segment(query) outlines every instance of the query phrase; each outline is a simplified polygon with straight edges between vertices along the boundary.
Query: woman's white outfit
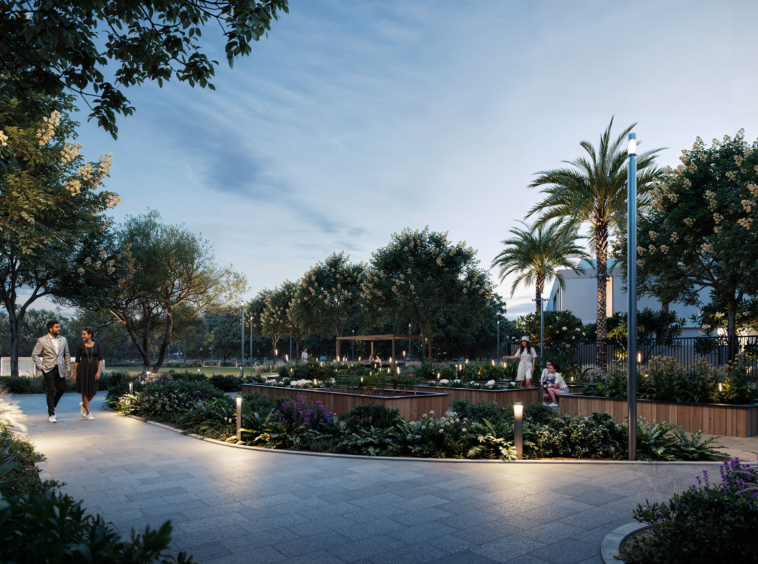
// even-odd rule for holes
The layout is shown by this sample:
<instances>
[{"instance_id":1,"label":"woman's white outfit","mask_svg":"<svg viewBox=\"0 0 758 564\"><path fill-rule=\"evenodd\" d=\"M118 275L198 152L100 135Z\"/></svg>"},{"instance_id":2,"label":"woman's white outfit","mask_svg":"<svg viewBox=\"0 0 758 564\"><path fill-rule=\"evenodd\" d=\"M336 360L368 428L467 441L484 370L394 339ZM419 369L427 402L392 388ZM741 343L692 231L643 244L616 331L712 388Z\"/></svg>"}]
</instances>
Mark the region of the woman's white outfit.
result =
<instances>
[{"instance_id":1,"label":"woman's white outfit","mask_svg":"<svg viewBox=\"0 0 758 564\"><path fill-rule=\"evenodd\" d=\"M532 369L533 360L537 358L537 353L533 347L529 350L525 349L519 355L520 347L516 354L519 360L517 377L517 381L523 381L526 379L532 379L531 369Z\"/></svg>"}]
</instances>

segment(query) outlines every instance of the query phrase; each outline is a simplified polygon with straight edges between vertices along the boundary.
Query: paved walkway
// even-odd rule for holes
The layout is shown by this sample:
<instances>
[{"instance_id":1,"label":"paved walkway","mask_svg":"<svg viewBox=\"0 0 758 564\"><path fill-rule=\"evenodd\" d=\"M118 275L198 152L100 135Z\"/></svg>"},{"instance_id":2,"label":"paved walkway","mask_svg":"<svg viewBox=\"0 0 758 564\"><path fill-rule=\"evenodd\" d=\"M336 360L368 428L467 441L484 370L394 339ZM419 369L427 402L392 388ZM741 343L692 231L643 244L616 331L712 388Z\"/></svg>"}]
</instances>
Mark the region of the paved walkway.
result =
<instances>
[{"instance_id":1,"label":"paved walkway","mask_svg":"<svg viewBox=\"0 0 758 564\"><path fill-rule=\"evenodd\" d=\"M59 424L48 424L42 395L0 397L1 417L12 420L48 458L47 464L54 478L66 482L65 492L82 499L89 511L102 513L122 533L171 520L175 527L173 542L176 548L192 553L200 562L227 563L285 562L321 563L362 562L401 564L407 562L470 563L508 562L523 563L600 563L599 546L604 535L631 520L631 509L646 499L661 501L689 486L700 469L699 465L521 464L471 464L314 457L236 449L201 441L103 410L101 394L92 402L96 421L83 421L78 414L78 397L67 393L58 405Z\"/></svg>"}]
</instances>

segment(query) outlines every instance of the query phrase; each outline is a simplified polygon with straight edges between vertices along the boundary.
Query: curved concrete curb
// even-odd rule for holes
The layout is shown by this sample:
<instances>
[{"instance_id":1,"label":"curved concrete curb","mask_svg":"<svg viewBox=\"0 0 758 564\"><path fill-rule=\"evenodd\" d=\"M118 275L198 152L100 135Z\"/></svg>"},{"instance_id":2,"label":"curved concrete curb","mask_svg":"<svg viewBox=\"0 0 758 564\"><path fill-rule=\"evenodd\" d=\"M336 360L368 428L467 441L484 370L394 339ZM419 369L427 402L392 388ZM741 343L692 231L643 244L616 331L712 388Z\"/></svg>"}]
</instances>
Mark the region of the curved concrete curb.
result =
<instances>
[{"instance_id":1,"label":"curved concrete curb","mask_svg":"<svg viewBox=\"0 0 758 564\"><path fill-rule=\"evenodd\" d=\"M37 466L39 479L43 482L47 480L54 480L51 474L45 461L41 461L35 463L36 468Z\"/></svg>"},{"instance_id":2,"label":"curved concrete curb","mask_svg":"<svg viewBox=\"0 0 758 564\"><path fill-rule=\"evenodd\" d=\"M268 453L323 457L361 459L381 461L423 462L446 463L481 464L534 464L543 465L558 464L601 465L605 464L618 465L686 465L698 466L707 465L720 465L723 461L682 461L660 462L652 461L596 460L521 460L513 461L491 460L447 459L406 457L392 457L357 455L303 451L295 451L280 449L273 449L235 444L208 438L192 433L187 433L174 427L132 415L122 415L103 404L103 409L111 411L117 415L133 419L177 433L210 443L227 447L250 450Z\"/></svg>"},{"instance_id":3,"label":"curved concrete curb","mask_svg":"<svg viewBox=\"0 0 758 564\"><path fill-rule=\"evenodd\" d=\"M620 561L619 556L620 546L626 538L639 531L649 528L651 525L644 523L631 523L619 527L604 537L601 546L601 555L602 559L605 564L619 564Z\"/></svg>"}]
</instances>

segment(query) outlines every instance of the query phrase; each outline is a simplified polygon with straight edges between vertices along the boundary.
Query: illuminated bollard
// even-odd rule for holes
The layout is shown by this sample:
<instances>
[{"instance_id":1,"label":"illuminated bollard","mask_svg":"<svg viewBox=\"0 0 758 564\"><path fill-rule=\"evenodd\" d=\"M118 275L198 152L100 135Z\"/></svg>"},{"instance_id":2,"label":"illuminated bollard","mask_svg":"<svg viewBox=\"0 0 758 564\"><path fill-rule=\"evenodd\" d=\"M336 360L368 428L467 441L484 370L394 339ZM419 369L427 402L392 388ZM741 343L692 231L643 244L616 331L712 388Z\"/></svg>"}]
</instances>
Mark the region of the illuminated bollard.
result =
<instances>
[{"instance_id":1,"label":"illuminated bollard","mask_svg":"<svg viewBox=\"0 0 758 564\"><path fill-rule=\"evenodd\" d=\"M517 459L521 460L523 455L523 406L522 402L514 402L514 440Z\"/></svg>"},{"instance_id":2,"label":"illuminated bollard","mask_svg":"<svg viewBox=\"0 0 758 564\"><path fill-rule=\"evenodd\" d=\"M236 395L236 407L237 411L236 424L236 432L237 440L241 441L242 417L242 399L243 399L241 395Z\"/></svg>"}]
</instances>

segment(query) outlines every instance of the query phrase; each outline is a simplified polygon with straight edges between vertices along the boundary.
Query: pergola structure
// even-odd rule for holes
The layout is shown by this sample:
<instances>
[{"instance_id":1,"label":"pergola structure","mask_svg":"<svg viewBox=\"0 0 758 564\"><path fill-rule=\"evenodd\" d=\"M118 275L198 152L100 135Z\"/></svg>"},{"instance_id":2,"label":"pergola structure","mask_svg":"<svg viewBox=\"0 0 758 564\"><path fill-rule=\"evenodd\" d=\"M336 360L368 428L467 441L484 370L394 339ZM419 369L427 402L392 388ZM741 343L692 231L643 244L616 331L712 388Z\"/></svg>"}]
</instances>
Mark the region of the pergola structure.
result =
<instances>
[{"instance_id":1,"label":"pergola structure","mask_svg":"<svg viewBox=\"0 0 758 564\"><path fill-rule=\"evenodd\" d=\"M396 340L410 340L408 339L420 340L422 336L416 335L404 335L391 334L387 335L371 335L338 337L337 340L350 341L350 340L359 341L371 341L371 354L373 357L374 351L374 341L383 341L392 340L392 364L396 366L395 344ZM431 340L429 340L429 358L431 361ZM422 358L423 356L423 345L422 347Z\"/></svg>"}]
</instances>

